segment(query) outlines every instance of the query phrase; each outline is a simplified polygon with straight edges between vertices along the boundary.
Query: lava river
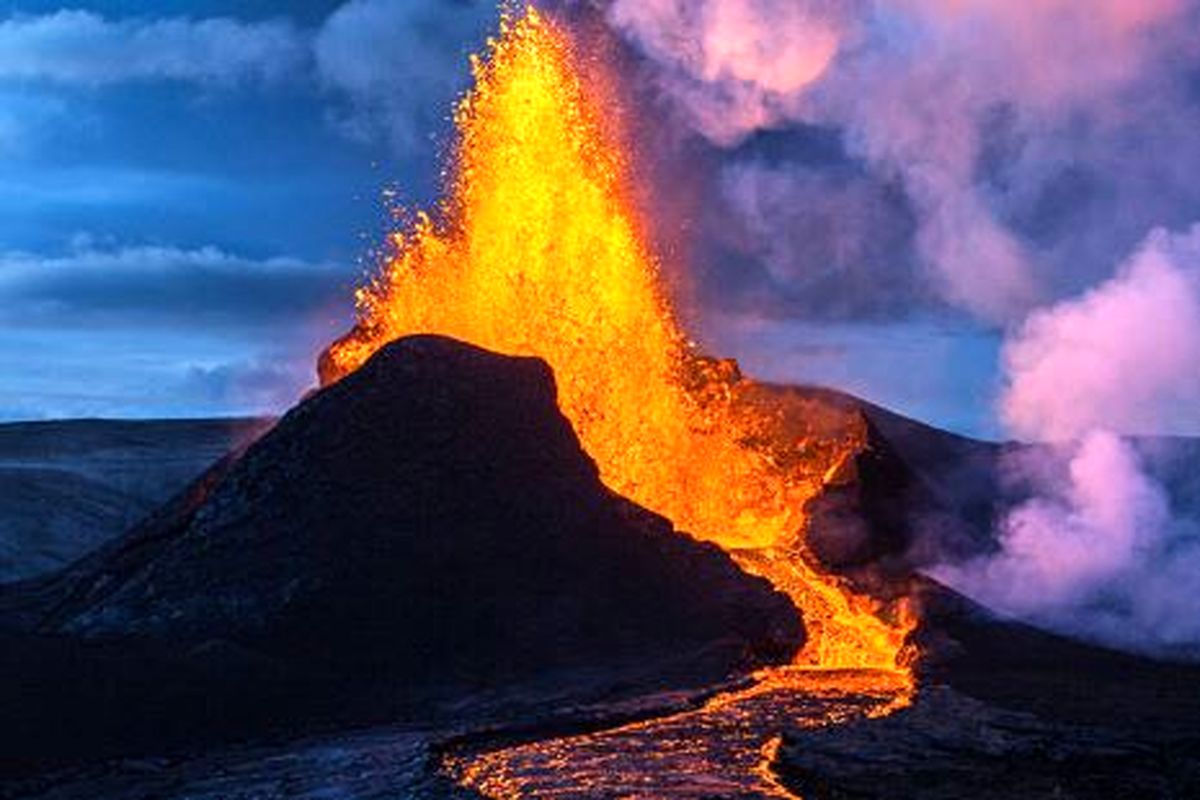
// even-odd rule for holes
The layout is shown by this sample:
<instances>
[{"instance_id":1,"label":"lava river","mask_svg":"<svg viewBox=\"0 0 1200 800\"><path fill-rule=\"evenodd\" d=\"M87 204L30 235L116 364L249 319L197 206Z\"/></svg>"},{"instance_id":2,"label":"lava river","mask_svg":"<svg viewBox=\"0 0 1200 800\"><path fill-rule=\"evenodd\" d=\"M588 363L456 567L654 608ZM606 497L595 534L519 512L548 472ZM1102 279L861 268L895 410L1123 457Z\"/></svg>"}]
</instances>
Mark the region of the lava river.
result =
<instances>
[{"instance_id":1,"label":"lava river","mask_svg":"<svg viewBox=\"0 0 1200 800\"><path fill-rule=\"evenodd\" d=\"M675 315L630 184L635 173L619 91L599 58L587 53L562 25L530 6L504 15L500 34L473 63L475 86L456 107L457 134L444 200L393 237L392 251L378 277L358 291L359 322L353 331L331 346L322 359L322 380L329 383L352 371L385 343L410 333L440 333L502 353L543 357L555 371L561 407L609 487L672 520L679 530L723 547L745 571L763 576L788 595L801 613L809 636L791 667L758 675L754 687L715 698L701 709L603 732L459 757L451 766L458 778L489 796L572 796L545 784L628 787L616 796L671 796L670 775L712 775L711 794L780 792L762 766L765 751L784 725L824 724L851 713L881 713L904 702L913 688L907 640L915 621L904 602L885 603L853 591L844 581L815 567L805 548L805 507L865 444L865 435L828 436L783 425L780 410L750 398L753 387L731 364L699 354Z\"/></svg>"}]
</instances>

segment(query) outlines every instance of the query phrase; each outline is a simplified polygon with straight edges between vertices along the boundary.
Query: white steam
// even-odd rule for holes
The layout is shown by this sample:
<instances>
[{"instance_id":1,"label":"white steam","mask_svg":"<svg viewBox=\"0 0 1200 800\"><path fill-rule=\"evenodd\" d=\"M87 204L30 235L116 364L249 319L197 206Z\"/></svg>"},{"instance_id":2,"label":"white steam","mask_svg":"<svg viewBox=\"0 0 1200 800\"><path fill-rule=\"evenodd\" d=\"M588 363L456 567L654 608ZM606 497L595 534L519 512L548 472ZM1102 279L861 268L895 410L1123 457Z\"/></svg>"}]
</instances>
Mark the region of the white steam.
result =
<instances>
[{"instance_id":1,"label":"white steam","mask_svg":"<svg viewBox=\"0 0 1200 800\"><path fill-rule=\"evenodd\" d=\"M872 246L913 228L908 245L923 288L981 322L1011 332L1002 356L1006 382L1000 414L1013 436L1050 443L1024 451L1005 466L1022 478L1031 498L1008 513L997 531L1001 550L993 557L941 569L940 575L987 604L1056 628L1144 650L1200 653L1200 546L1193 526L1178 518L1169 492L1144 464L1144 447L1121 436L1200 433L1200 227L1184 235L1167 234L1200 218L1200 90L1200 0L695 0L608 0L606 18L646 59L654 84L678 117L718 155L713 194L723 205L721 246L754 263L777 293L811 297L812 314L839 305L828 297L829 276L839 279L846 295L923 298L921 290L898 294L888 285L907 280L901 248ZM840 152L792 157L760 148L763 131L834 132ZM859 301L859 309L892 306Z\"/></svg>"},{"instance_id":2,"label":"white steam","mask_svg":"<svg viewBox=\"0 0 1200 800\"><path fill-rule=\"evenodd\" d=\"M839 0L704 0L690 4L667 0L614 0L608 9L609 22L665 68L660 78L665 89L675 95L697 129L713 140L729 145L749 132L795 114L797 97L825 73L839 50L855 15L856 3Z\"/></svg>"},{"instance_id":3,"label":"white steam","mask_svg":"<svg viewBox=\"0 0 1200 800\"><path fill-rule=\"evenodd\" d=\"M1199 433L1200 409L1200 225L1187 235L1173 236L1157 230L1116 277L1076 299L1034 312L1005 348L1004 359L1010 382L1000 404L1003 418L1014 434L1027 439L1072 440L1100 427L1127 434Z\"/></svg>"},{"instance_id":4,"label":"white steam","mask_svg":"<svg viewBox=\"0 0 1200 800\"><path fill-rule=\"evenodd\" d=\"M1197 5L1189 0L1039 0L895 0L885 3L850 0L611 0L608 21L654 64L654 80L693 129L737 159L736 146L760 130L808 125L837 129L849 156L862 162L875 181L900 181L919 221L914 245L931 286L949 303L993 323L1012 324L1049 297L1066 297L1111 272L1113 248L1125 253L1155 225L1189 222L1171 216L1172 204L1199 196L1200 154L1192 144L1200 112L1179 98L1192 90L1177 66L1200 47L1188 18ZM738 195L725 196L734 218L760 223ZM809 199L801 189L793 201L802 210ZM1121 173L1120 182L1106 186L1104 176ZM1104 225L1092 216L1118 212Z\"/></svg>"},{"instance_id":5,"label":"white steam","mask_svg":"<svg viewBox=\"0 0 1200 800\"><path fill-rule=\"evenodd\" d=\"M1117 277L1076 299L1034 313L1007 346L1004 359L1009 382L1001 403L1009 427L1021 436L1055 442L1048 450L1030 450L1008 457L1007 469L1026 478L1036 495L1008 513L1000 525L998 555L935 570L935 576L991 607L1057 629L1148 652L1200 655L1200 540L1194 523L1174 517L1167 492L1146 469L1136 448L1117 434L1171 431L1195 432L1200 417L1200 225L1184 236L1155 232Z\"/></svg>"},{"instance_id":6,"label":"white steam","mask_svg":"<svg viewBox=\"0 0 1200 800\"><path fill-rule=\"evenodd\" d=\"M1001 551L993 556L933 570L934 576L991 608L1049 628L1130 649L1151 653L1194 657L1200 654L1200 539L1193 524L1173 518L1164 489L1147 474L1133 445L1106 431L1094 431L1075 444L1058 446L1066 464L1043 454L1041 463L1020 465L1058 478L1038 487L1042 494L1020 505L1003 519L999 533Z\"/></svg>"}]
</instances>

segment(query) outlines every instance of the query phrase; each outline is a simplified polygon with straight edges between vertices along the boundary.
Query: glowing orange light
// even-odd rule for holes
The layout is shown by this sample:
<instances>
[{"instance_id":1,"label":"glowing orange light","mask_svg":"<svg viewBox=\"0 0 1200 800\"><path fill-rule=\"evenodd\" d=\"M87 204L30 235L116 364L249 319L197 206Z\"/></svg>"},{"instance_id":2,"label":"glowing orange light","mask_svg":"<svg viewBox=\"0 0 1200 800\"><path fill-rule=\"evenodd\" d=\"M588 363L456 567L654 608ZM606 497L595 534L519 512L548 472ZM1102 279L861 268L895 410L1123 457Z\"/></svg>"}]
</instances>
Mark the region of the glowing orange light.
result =
<instances>
[{"instance_id":1,"label":"glowing orange light","mask_svg":"<svg viewBox=\"0 0 1200 800\"><path fill-rule=\"evenodd\" d=\"M812 567L803 556L804 506L864 443L862 435L824 443L771 441L770 412L745 400L746 385L727 364L700 357L684 335L664 295L658 269L628 189L630 170L613 120L611 88L580 78L570 37L542 14L530 8L504 16L499 38L490 41L487 57L472 60L476 86L460 103L455 114L458 136L448 196L433 215L419 215L409 230L394 236L394 253L379 277L357 293L361 321L355 331L331 347L324 366L327 380L354 370L383 344L410 333L439 333L503 353L541 356L555 369L560 405L610 488L671 519L679 529L724 547L746 571L764 576L793 599L805 618L810 640L796 662L822 668L869 668L906 676L902 652L912 619L882 619L879 605Z\"/></svg>"}]
</instances>

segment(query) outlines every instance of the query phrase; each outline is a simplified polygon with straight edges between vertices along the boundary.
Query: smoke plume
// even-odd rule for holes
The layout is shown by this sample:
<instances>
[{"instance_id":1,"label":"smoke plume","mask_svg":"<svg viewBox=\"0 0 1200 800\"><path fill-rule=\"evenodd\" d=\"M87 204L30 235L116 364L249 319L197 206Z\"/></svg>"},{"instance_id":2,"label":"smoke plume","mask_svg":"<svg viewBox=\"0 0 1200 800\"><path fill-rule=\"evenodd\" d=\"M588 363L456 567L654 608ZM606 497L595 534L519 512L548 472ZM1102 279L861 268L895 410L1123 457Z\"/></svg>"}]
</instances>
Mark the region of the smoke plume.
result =
<instances>
[{"instance_id":1,"label":"smoke plume","mask_svg":"<svg viewBox=\"0 0 1200 800\"><path fill-rule=\"evenodd\" d=\"M1000 405L1007 424L1017 435L1052 442L1048 447L1009 454L1004 468L1028 484L1034 495L1005 515L998 530L1000 551L995 555L935 570L935 575L994 609L1101 641L1155 653L1200 656L1200 528L1174 510L1168 487L1152 474L1134 440L1122 439L1120 434L1196 431L1200 406L1200 228L1178 236L1157 230L1115 278L1079 297L1033 313L1006 346L1004 359L1009 381Z\"/></svg>"},{"instance_id":2,"label":"smoke plume","mask_svg":"<svg viewBox=\"0 0 1200 800\"><path fill-rule=\"evenodd\" d=\"M1096 430L1077 443L1059 445L1053 452L1010 456L1006 468L1022 473L1038 493L1005 515L999 529L1000 552L992 556L932 570L934 576L997 611L1031 621L1048 628L1117 646L1158 655L1200 657L1200 532L1193 521L1174 515L1165 489L1150 473L1135 446L1108 431Z\"/></svg>"},{"instance_id":3,"label":"smoke plume","mask_svg":"<svg viewBox=\"0 0 1200 800\"><path fill-rule=\"evenodd\" d=\"M1007 0L736 0L610 0L599 5L608 23L641 58L640 86L651 85L666 117L689 133L674 138L691 174L708 174L700 257L721 261L698 270L720 286L707 299L735 312L822 318L954 311L1006 335L999 414L1012 436L1045 444L1016 449L1003 466L1025 497L1001 516L995 556L937 568L938 575L989 606L1058 629L1145 651L1200 654L1200 541L1178 487L1158 468L1163 442L1124 437L1200 433L1200 227L1176 235L1200 217L1200 3L1195 0L1046 0L1024 3Z\"/></svg>"},{"instance_id":4,"label":"smoke plume","mask_svg":"<svg viewBox=\"0 0 1200 800\"><path fill-rule=\"evenodd\" d=\"M857 18L856 3L843 0L709 0L687 4L664 0L614 0L607 13L613 27L623 32L663 69L657 79L678 101L694 127L715 142L731 145L752 131L799 114L798 96L826 73Z\"/></svg>"},{"instance_id":5,"label":"smoke plume","mask_svg":"<svg viewBox=\"0 0 1200 800\"><path fill-rule=\"evenodd\" d=\"M1200 433L1200 261L1200 225L1176 237L1162 230L1155 231L1116 277L1076 298L1033 313L1005 347L1004 360L1009 382L1001 401L1001 412L1011 431L1022 438L1058 441L1073 440L1101 427L1123 434Z\"/></svg>"},{"instance_id":6,"label":"smoke plume","mask_svg":"<svg viewBox=\"0 0 1200 800\"><path fill-rule=\"evenodd\" d=\"M893 229L916 217L909 246L926 289L942 303L997 325L1015 324L1038 305L1068 297L1113 274L1117 255L1128 252L1157 225L1183 226L1200 216L1200 152L1189 143L1200 121L1200 98L1195 88L1198 6L1193 0L1049 0L1032 4L996 0L789 0L704 0L686 4L665 0L613 0L606 7L607 20L648 63L648 78L676 118L715 149L716 175L710 196L723 206L725 225L785 236L798 220L818 221L825 209L801 180L790 198L774 200L794 210L788 220L765 218L738 188L747 169L841 174L856 169L869 205L873 195L898 185L905 201L892 205ZM762 158L754 145L764 132L833 130L837 148L820 156ZM890 256L875 256L869 265L889 280L905 254L895 247ZM830 269L827 252L819 245L796 253L813 270ZM819 316L826 304L818 298L799 311ZM875 291L891 292L884 280Z\"/></svg>"}]
</instances>

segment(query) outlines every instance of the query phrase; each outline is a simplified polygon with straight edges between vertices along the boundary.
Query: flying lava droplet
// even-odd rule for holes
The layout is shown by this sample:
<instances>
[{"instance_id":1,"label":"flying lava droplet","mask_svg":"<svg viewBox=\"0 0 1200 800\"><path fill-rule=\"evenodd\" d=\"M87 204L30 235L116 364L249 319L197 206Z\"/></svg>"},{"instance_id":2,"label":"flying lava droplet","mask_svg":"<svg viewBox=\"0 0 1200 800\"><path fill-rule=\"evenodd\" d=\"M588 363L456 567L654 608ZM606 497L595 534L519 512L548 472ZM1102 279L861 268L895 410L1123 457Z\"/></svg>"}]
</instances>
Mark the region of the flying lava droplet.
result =
<instances>
[{"instance_id":1,"label":"flying lava droplet","mask_svg":"<svg viewBox=\"0 0 1200 800\"><path fill-rule=\"evenodd\" d=\"M499 37L489 42L487 55L472 60L475 86L460 102L454 115L458 131L446 199L393 238L394 251L373 283L358 291L359 325L331 346L322 363L326 383L358 368L379 346L416 332L443 334L506 354L539 356L552 366L558 383L559 403L609 487L670 519L681 531L723 547L747 571L764 577L792 598L804 617L809 639L795 663L817 668L877 670L890 681L910 679L906 638L914 623L904 604L887 607L814 567L804 548L805 506L865 443L863 433L824 441L781 437L773 409L747 400L749 383L730 364L699 355L676 319L630 188L633 169L622 147L614 86L590 68L584 81L571 35L547 16L530 7L504 16Z\"/></svg>"}]
</instances>

